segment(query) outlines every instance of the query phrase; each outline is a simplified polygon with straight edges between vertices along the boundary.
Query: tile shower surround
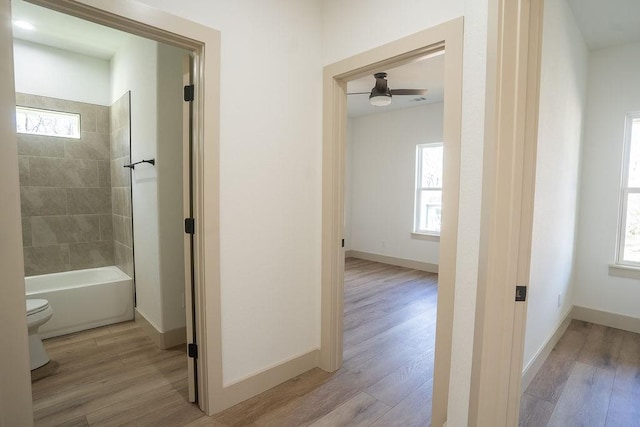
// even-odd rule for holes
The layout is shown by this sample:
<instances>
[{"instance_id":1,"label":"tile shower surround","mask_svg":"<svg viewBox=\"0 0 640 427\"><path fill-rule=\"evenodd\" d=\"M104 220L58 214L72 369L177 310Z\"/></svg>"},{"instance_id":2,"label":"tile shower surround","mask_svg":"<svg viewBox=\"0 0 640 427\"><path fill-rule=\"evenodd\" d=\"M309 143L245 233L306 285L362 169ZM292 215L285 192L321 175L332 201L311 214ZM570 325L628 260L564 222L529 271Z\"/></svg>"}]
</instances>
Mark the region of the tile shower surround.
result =
<instances>
[{"instance_id":1,"label":"tile shower surround","mask_svg":"<svg viewBox=\"0 0 640 427\"><path fill-rule=\"evenodd\" d=\"M112 221L113 232L115 265L131 277L134 277L132 218L131 187L131 174L129 169L122 167L130 162L130 93L129 91L111 106L110 119L110 162Z\"/></svg>"},{"instance_id":2,"label":"tile shower surround","mask_svg":"<svg viewBox=\"0 0 640 427\"><path fill-rule=\"evenodd\" d=\"M113 229L110 134L110 112L108 107L25 94L16 94L17 105L81 114L81 139L74 139L21 134L17 134L25 269L26 276L110 265L114 265L114 233Z\"/></svg>"}]
</instances>

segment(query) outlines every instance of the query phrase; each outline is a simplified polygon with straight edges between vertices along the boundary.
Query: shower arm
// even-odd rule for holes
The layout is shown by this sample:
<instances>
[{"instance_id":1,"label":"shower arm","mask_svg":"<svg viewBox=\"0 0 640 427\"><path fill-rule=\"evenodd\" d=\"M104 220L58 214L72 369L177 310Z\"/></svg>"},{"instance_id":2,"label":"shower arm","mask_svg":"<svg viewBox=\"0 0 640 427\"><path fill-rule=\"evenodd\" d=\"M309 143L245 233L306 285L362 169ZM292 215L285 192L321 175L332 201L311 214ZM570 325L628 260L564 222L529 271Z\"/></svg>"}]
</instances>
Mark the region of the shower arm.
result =
<instances>
[{"instance_id":1,"label":"shower arm","mask_svg":"<svg viewBox=\"0 0 640 427\"><path fill-rule=\"evenodd\" d=\"M134 163L128 164L123 165L123 167L132 169L133 170L134 170L136 165L143 163L148 163L152 165L155 165L155 159L150 159L148 160L142 160Z\"/></svg>"}]
</instances>

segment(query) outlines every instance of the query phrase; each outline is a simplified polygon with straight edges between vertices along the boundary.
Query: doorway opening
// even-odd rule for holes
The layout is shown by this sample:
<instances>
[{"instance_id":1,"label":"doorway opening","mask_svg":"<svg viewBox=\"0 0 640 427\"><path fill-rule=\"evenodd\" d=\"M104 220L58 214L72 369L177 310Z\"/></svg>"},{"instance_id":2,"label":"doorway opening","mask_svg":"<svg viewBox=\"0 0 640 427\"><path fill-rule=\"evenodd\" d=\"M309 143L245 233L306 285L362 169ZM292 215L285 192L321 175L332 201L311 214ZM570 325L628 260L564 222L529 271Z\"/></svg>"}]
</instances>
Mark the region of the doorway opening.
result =
<instances>
[{"instance_id":1,"label":"doorway opening","mask_svg":"<svg viewBox=\"0 0 640 427\"><path fill-rule=\"evenodd\" d=\"M182 319L184 326L177 328L177 334L168 334L171 336L164 336L166 346L170 346L171 340L178 340L184 342L184 336L187 335L187 343L195 345L197 337L200 345L197 351L191 352L194 356L198 353L199 359L190 358L191 363L198 366L197 375L195 371L189 382L190 387L189 394L191 400L195 399L196 389L200 396L199 406L207 412L212 405L212 399L218 387L217 383L208 381L207 370L207 358L210 354L217 355L220 349L219 334L215 327L217 323L214 318L209 322L205 322L204 318L207 313L204 309L204 261L202 257L202 250L204 243L204 238L202 234L204 222L203 189L205 183L212 184L207 193L215 196L208 199L208 209L214 209L217 203L217 188L215 179L211 180L217 169L217 120L212 120L206 124L202 121L202 112L205 104L209 106L208 117L217 118L217 94L211 89L205 91L202 82L205 76L215 83L217 79L219 70L218 57L219 36L216 31L196 25L159 11L148 10L135 12L126 19L122 18L125 11L116 5L105 5L101 8L91 8L75 1L63 2L52 2L51 1L32 2L41 4L48 8L55 9L64 13L124 30L128 33L133 33L148 38L146 41L151 43L164 42L168 44L151 51L155 54L161 55L163 49L172 49L176 52L180 52L180 60L172 68L173 72L178 69L176 83L177 92L169 90L157 96L157 102L166 93L178 93L179 106L176 110L174 121L182 124L183 117L192 121L186 123L185 127L192 130L184 134L178 126L177 138L172 141L174 145L166 149L176 151L176 153L165 151L163 155L174 157L169 161L165 163L165 171L174 172L178 170L180 175L173 186L183 191L182 182L187 186L188 191L181 192L177 203L169 203L176 206L179 218L177 224L177 231L172 229L174 237L177 236L184 241L171 246L181 248L183 243L187 248L194 247L194 254L187 253L179 258L180 267L171 269L170 275L181 283L185 282L193 276L196 280L194 296L187 295L191 290L191 283L181 288L179 299L172 295L165 299L172 304L177 305L183 310ZM84 202L97 194L113 192L108 183L112 177L111 171L115 170L119 172L116 180L126 181L126 172L131 173L154 171L156 166L160 172L162 149L158 148L157 154L158 160L141 155L142 159L130 159L126 162L126 156L113 158L77 159L64 157L64 142L62 146L63 161L69 161L77 163L76 160L95 161L96 170L95 174L97 182L105 185L104 190L95 191L87 190L88 197L72 197L73 200L80 199L78 203ZM109 195L102 198L105 205L100 207L97 220L97 229L100 237L107 237L103 242L108 242L108 231L113 236L115 231L113 215L111 211L113 196ZM101 123L105 129L111 128L108 109L102 109L97 113L99 104L90 105L86 102L77 102L83 108L88 109L90 113L80 112L84 116L84 127L88 130L92 126L97 128L97 124ZM185 196L184 204L185 212L189 212L189 205L193 203L192 215L195 233L191 236L183 237L184 227L182 220L184 218L182 209L183 205L182 192ZM219 285L217 278L218 264L214 251L210 251L212 258L207 270L214 269L208 275L211 290L214 294ZM67 141L70 147L75 147L78 151L87 150L95 154L98 149L100 156L105 156L105 147L96 148L97 144L79 145L78 141ZM195 84L192 98L188 104L183 102L183 79L190 80ZM49 104L45 105L53 110L64 109L65 105L61 104L63 97L57 98L49 96L45 99L36 100ZM209 224L210 230L207 242L212 250L218 244L217 235L217 225ZM63 172L52 172L47 169L44 173L53 174L62 181L74 180L79 177ZM192 57L191 66L184 75L182 58L185 53L180 49L185 49ZM207 130L207 148L208 172L204 173L203 167L204 159L202 148L205 138L203 133ZM193 164L193 168L189 172L188 168L176 168L169 164L175 162L175 157L182 158L183 150L186 155L181 163L185 165ZM168 77L163 74L165 70L158 70L157 75L157 86L162 88L168 81ZM137 183L144 184L154 181L153 177L146 176L141 178L134 178L134 187ZM194 318L200 328L187 324L190 333L185 333L184 321L185 317L189 323ZM174 117L174 114L156 112L158 121L167 120L169 116ZM159 186L158 203L162 203L162 199L169 200L168 193L162 196L163 188ZM136 274L138 281L138 306L140 303L140 268L138 267ZM207 68L204 67L204 47L209 46ZM100 114L103 120L99 122L95 119L92 124L90 117L93 112L95 117ZM106 145L106 155L109 156L114 149ZM126 215L117 215L125 218L124 230L134 228L126 225ZM63 232L57 233L50 233L56 240ZM25 96L18 95L18 100L26 103ZM66 188L58 191L66 194L70 191ZM117 128L115 133L128 126L124 125ZM187 197L193 193L193 201L188 201ZM184 147L191 142L196 148ZM133 209L136 208L134 188ZM31 199L37 207L37 197ZM137 234L143 225L131 233ZM208 323L209 327L205 332L203 325ZM212 369L222 369L214 363ZM132 155L136 155L134 142ZM32 159L26 159L24 163L29 164ZM136 160L148 160L142 163L137 163ZM209 305L215 305L215 301L209 301ZM129 98L129 94L125 93L123 98ZM111 245L107 243L100 244L106 247ZM203 338L206 336L210 338L209 342ZM190 108L185 108L182 104L189 105ZM199 380L196 387L196 374ZM102 133L114 133L109 130ZM104 216L104 228L101 222ZM123 168L116 170L116 165ZM172 180L165 180L165 185ZM216 357L216 364L221 358ZM13 12L15 20L16 7ZM191 308L195 311L192 317ZM137 126L134 121L133 130ZM158 141L163 137L159 134ZM190 29L185 29L188 23ZM189 190L188 184L193 185ZM76 238L77 234L70 233ZM37 178L43 180L42 175ZM140 253L139 245L136 249ZM170 257L176 254L171 252ZM32 157L45 157L35 155ZM32 229L30 235L34 236ZM185 316L184 309L188 311ZM115 162L123 163L114 165ZM64 210L69 210L67 205ZM159 224L163 219L158 219ZM107 139L113 139L107 135ZM167 161L171 157L165 157ZM72 192L76 192L74 186ZM133 243L133 237L129 240ZM116 257L112 255L114 262ZM152 137L151 143L155 142ZM110 244L115 246L114 241ZM134 101L132 108L136 105ZM160 185L162 180L158 179ZM167 32L170 27L171 32ZM134 118L136 114L131 114ZM123 169L125 174L121 174ZM93 173L89 171L87 175ZM219 310L214 311L219 314Z\"/></svg>"},{"instance_id":2,"label":"doorway opening","mask_svg":"<svg viewBox=\"0 0 640 427\"><path fill-rule=\"evenodd\" d=\"M439 254L439 281L434 375L433 382L432 424L437 425L445 423L448 392L455 270L459 183L462 53L462 19L457 19L362 54L325 67L324 90L323 199L322 316L322 332L320 366L327 371L334 371L342 367L344 354L344 250L342 242L345 236L344 224L345 202L344 196L347 116L347 82L386 68L394 68L446 50L444 73L443 142L444 148L442 202L443 221L441 230Z\"/></svg>"},{"instance_id":3,"label":"doorway opening","mask_svg":"<svg viewBox=\"0 0 640 427\"><path fill-rule=\"evenodd\" d=\"M389 422L401 420L409 402L421 402L420 407L415 407L406 423L430 424L436 321L438 257L441 222L442 171L443 152L444 50L424 58L395 68L376 70L374 74L347 82L347 133L345 165L344 369L362 372L371 384L366 391L370 396L394 409L383 415ZM375 106L370 103L370 93L381 71L385 76L391 96L389 106Z\"/></svg>"}]
</instances>

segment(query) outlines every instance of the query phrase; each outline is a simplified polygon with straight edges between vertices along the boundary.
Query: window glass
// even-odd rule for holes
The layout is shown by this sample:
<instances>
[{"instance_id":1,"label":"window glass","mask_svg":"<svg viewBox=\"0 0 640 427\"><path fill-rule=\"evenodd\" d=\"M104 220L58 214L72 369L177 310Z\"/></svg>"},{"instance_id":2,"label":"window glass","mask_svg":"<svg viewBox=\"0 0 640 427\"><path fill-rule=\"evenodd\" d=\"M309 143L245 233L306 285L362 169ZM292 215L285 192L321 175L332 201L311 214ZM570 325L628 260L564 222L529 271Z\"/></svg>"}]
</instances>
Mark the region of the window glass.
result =
<instances>
[{"instance_id":1,"label":"window glass","mask_svg":"<svg viewBox=\"0 0 640 427\"><path fill-rule=\"evenodd\" d=\"M628 194L627 205L625 235L624 260L627 261L636 262L640 263L640 193Z\"/></svg>"},{"instance_id":2,"label":"window glass","mask_svg":"<svg viewBox=\"0 0 640 427\"><path fill-rule=\"evenodd\" d=\"M631 128L630 149L628 175L628 187L640 187L640 118L637 118L632 121Z\"/></svg>"},{"instance_id":3,"label":"window glass","mask_svg":"<svg viewBox=\"0 0 640 427\"><path fill-rule=\"evenodd\" d=\"M624 172L621 193L621 214L618 229L618 240L617 263L640 266L640 112L627 114L625 125L625 154L623 165Z\"/></svg>"},{"instance_id":4,"label":"window glass","mask_svg":"<svg viewBox=\"0 0 640 427\"><path fill-rule=\"evenodd\" d=\"M442 170L443 148L441 145L437 146L426 147L421 150L422 154L421 158L422 166L421 187L438 188L442 187Z\"/></svg>"},{"instance_id":5,"label":"window glass","mask_svg":"<svg viewBox=\"0 0 640 427\"><path fill-rule=\"evenodd\" d=\"M428 234L439 234L441 229L442 182L443 176L443 147L442 143L435 143L431 144L418 144L416 152L416 186L415 201L414 224L414 232Z\"/></svg>"},{"instance_id":6,"label":"window glass","mask_svg":"<svg viewBox=\"0 0 640 427\"><path fill-rule=\"evenodd\" d=\"M80 139L80 115L71 113L61 112L23 107L16 107L16 130L19 133Z\"/></svg>"}]
</instances>

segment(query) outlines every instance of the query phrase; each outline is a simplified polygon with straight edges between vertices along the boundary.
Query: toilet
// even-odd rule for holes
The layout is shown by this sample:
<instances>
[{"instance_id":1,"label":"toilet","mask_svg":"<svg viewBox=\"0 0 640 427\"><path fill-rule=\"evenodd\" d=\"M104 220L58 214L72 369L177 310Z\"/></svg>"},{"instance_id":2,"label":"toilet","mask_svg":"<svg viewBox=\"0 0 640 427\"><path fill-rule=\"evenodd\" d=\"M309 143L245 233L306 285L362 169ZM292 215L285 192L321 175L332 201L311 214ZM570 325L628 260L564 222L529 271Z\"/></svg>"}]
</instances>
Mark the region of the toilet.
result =
<instances>
[{"instance_id":1,"label":"toilet","mask_svg":"<svg viewBox=\"0 0 640 427\"><path fill-rule=\"evenodd\" d=\"M30 362L30 369L33 370L42 366L49 362L49 358L45 350L38 332L38 329L51 318L53 311L47 300L43 299L26 299L28 335L29 340Z\"/></svg>"}]
</instances>

